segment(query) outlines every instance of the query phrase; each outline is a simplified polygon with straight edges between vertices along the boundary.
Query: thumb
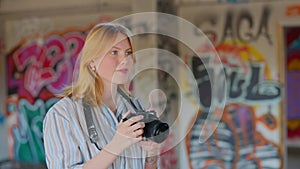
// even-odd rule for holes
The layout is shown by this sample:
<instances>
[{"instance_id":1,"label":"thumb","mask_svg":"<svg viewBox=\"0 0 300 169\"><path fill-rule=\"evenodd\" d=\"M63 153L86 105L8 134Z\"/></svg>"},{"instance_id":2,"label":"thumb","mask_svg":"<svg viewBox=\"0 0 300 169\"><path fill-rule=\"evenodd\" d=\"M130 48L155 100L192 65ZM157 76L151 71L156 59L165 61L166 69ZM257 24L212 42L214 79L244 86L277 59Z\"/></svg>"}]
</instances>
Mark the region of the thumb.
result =
<instances>
[{"instance_id":1,"label":"thumb","mask_svg":"<svg viewBox=\"0 0 300 169\"><path fill-rule=\"evenodd\" d=\"M122 123L124 118L126 118L131 112L131 110L128 110L126 113L121 115L121 118L120 123Z\"/></svg>"}]
</instances>

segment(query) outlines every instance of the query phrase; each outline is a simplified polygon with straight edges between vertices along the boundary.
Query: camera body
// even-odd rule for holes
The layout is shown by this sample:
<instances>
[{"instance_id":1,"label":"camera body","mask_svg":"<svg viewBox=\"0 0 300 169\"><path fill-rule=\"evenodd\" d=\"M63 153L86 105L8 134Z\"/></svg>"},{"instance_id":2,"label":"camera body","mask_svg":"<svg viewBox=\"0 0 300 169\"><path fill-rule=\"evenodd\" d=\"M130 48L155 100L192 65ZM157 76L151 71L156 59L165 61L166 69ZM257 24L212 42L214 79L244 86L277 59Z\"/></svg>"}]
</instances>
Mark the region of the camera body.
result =
<instances>
[{"instance_id":1,"label":"camera body","mask_svg":"<svg viewBox=\"0 0 300 169\"><path fill-rule=\"evenodd\" d=\"M143 131L142 137L148 139L149 139L157 143L161 143L168 137L169 133L169 125L166 123L158 119L158 118L155 111L148 111L140 110L135 113L132 113L123 119L124 122L132 117L140 115L144 116L144 118L139 122L143 122L145 123L145 127L143 129L144 133Z\"/></svg>"}]
</instances>

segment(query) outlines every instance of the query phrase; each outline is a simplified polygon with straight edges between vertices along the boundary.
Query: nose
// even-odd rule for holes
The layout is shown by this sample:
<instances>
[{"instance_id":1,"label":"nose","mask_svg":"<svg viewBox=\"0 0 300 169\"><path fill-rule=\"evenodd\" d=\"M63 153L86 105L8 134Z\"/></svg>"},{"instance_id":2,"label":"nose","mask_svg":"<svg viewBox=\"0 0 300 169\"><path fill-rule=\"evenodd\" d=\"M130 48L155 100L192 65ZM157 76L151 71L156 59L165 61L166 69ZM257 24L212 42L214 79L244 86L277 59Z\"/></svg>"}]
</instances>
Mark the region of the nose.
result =
<instances>
[{"instance_id":1,"label":"nose","mask_svg":"<svg viewBox=\"0 0 300 169\"><path fill-rule=\"evenodd\" d=\"M121 61L120 64L126 64L130 62L131 62L132 58L131 56L124 56Z\"/></svg>"}]
</instances>

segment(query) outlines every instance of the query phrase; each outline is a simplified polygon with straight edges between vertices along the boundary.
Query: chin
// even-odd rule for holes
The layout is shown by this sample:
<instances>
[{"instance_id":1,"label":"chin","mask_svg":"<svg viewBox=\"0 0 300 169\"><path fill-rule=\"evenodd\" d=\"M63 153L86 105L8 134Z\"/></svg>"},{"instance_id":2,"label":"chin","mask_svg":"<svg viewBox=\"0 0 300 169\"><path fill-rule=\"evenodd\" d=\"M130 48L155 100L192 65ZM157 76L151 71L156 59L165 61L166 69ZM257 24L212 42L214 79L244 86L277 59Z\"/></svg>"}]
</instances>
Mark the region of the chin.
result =
<instances>
[{"instance_id":1,"label":"chin","mask_svg":"<svg viewBox=\"0 0 300 169\"><path fill-rule=\"evenodd\" d=\"M127 80L123 80L119 79L121 80L116 80L112 83L118 84L116 85L121 85L131 83L126 79Z\"/></svg>"}]
</instances>

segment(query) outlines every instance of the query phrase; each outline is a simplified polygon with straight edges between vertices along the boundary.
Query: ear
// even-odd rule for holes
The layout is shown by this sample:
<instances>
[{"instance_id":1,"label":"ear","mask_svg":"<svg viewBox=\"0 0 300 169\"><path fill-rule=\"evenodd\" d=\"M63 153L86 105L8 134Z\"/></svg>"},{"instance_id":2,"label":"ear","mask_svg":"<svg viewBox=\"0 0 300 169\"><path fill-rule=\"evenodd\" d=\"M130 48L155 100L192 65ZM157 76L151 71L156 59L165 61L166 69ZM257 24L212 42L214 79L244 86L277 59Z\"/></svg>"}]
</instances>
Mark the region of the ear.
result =
<instances>
[{"instance_id":1,"label":"ear","mask_svg":"<svg viewBox=\"0 0 300 169\"><path fill-rule=\"evenodd\" d=\"M95 72L96 71L96 67L93 59L89 64L90 69Z\"/></svg>"},{"instance_id":2,"label":"ear","mask_svg":"<svg viewBox=\"0 0 300 169\"><path fill-rule=\"evenodd\" d=\"M91 68L95 66L94 64L94 60L91 60L89 63L89 67Z\"/></svg>"}]
</instances>

